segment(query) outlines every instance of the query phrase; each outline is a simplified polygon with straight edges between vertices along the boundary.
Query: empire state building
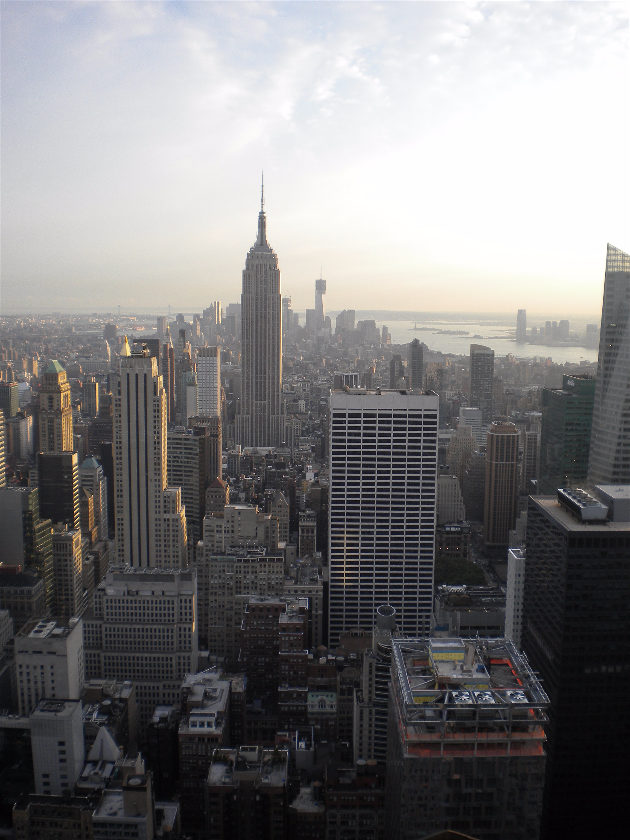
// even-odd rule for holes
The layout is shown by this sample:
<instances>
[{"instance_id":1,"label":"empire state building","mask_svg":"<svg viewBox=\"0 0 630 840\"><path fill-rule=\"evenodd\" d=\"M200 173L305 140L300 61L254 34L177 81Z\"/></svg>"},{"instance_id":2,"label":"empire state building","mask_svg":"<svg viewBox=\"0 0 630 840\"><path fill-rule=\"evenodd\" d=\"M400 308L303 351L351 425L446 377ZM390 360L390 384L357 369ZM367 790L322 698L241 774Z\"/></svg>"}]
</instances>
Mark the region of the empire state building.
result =
<instances>
[{"instance_id":1,"label":"empire state building","mask_svg":"<svg viewBox=\"0 0 630 840\"><path fill-rule=\"evenodd\" d=\"M258 218L258 235L255 243L248 252L242 278L241 316L242 322L242 392L240 414L237 420L237 440L242 446L267 447L281 445L283 438L283 418L281 397L282 381L282 341L280 275L277 256L267 242L263 187L261 191L261 206Z\"/></svg>"}]
</instances>

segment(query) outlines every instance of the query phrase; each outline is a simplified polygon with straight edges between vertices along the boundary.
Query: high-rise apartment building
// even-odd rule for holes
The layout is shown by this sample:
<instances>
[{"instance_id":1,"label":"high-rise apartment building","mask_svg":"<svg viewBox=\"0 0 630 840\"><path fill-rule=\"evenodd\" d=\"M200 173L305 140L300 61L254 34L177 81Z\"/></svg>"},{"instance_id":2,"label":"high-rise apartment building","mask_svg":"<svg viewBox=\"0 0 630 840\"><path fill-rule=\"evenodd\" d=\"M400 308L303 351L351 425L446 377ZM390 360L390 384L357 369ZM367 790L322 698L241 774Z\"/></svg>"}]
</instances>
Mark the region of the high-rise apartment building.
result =
<instances>
[{"instance_id":1,"label":"high-rise apartment building","mask_svg":"<svg viewBox=\"0 0 630 840\"><path fill-rule=\"evenodd\" d=\"M107 480L102 466L96 458L90 457L83 461L79 469L79 480L80 488L84 489L92 494L94 505L94 515L98 539L103 541L109 537L108 522L108 495Z\"/></svg>"},{"instance_id":2,"label":"high-rise apartment building","mask_svg":"<svg viewBox=\"0 0 630 840\"><path fill-rule=\"evenodd\" d=\"M5 381L0 381L0 408L3 412L6 420L15 416L19 410L19 394L18 383L14 381L7 382Z\"/></svg>"},{"instance_id":3,"label":"high-rise apartment building","mask_svg":"<svg viewBox=\"0 0 630 840\"><path fill-rule=\"evenodd\" d=\"M507 563L506 598L505 607L505 636L513 641L517 648L521 649L523 609L525 574L526 550L521 548L508 548Z\"/></svg>"},{"instance_id":4,"label":"high-rise apartment building","mask_svg":"<svg viewBox=\"0 0 630 840\"><path fill-rule=\"evenodd\" d=\"M596 383L591 377L564 375L561 389L542 389L542 416L539 490L541 494L553 494L560 487L574 486L578 483L585 481L587 476L593 409Z\"/></svg>"},{"instance_id":5,"label":"high-rise apartment building","mask_svg":"<svg viewBox=\"0 0 630 840\"><path fill-rule=\"evenodd\" d=\"M488 347L476 344L470 344L470 405L482 409L482 424L489 424L493 418L493 390L494 368L494 351Z\"/></svg>"},{"instance_id":6,"label":"high-rise apartment building","mask_svg":"<svg viewBox=\"0 0 630 840\"><path fill-rule=\"evenodd\" d=\"M198 349L197 360L197 394L198 414L207 417L220 417L221 411L221 385L220 362L220 347L203 347Z\"/></svg>"},{"instance_id":7,"label":"high-rise apartment building","mask_svg":"<svg viewBox=\"0 0 630 840\"><path fill-rule=\"evenodd\" d=\"M82 702L78 699L53 699L47 698L41 700L30 716L31 742L36 793L54 796L70 795L81 773L85 758ZM51 813L51 821L55 819Z\"/></svg>"},{"instance_id":8,"label":"high-rise apartment building","mask_svg":"<svg viewBox=\"0 0 630 840\"><path fill-rule=\"evenodd\" d=\"M487 546L507 546L509 541L509 533L514 527L517 511L519 479L518 465L519 445L519 430L513 423L493 422L488 432L485 465L486 472L485 481L484 512L484 539Z\"/></svg>"},{"instance_id":9,"label":"high-rise apartment building","mask_svg":"<svg viewBox=\"0 0 630 840\"><path fill-rule=\"evenodd\" d=\"M282 344L280 276L277 256L267 242L263 192L261 196L261 207L258 218L258 238L248 252L242 280L241 314L242 318L242 391L240 411L237 421L237 437L240 444L246 446L275 446L281 444L283 439L282 382Z\"/></svg>"},{"instance_id":10,"label":"high-rise apartment building","mask_svg":"<svg viewBox=\"0 0 630 840\"><path fill-rule=\"evenodd\" d=\"M52 540L53 554L55 615L64 621L69 621L72 617L79 616L87 605L87 595L83 583L83 557L81 531L77 530L68 530L67 526L63 529L54 531Z\"/></svg>"},{"instance_id":11,"label":"high-rise apartment building","mask_svg":"<svg viewBox=\"0 0 630 840\"><path fill-rule=\"evenodd\" d=\"M39 451L45 453L59 453L73 450L73 427L71 397L71 388L65 370L57 360L52 360L44 371L42 385L40 393L39 414Z\"/></svg>"},{"instance_id":12,"label":"high-rise apartment building","mask_svg":"<svg viewBox=\"0 0 630 840\"><path fill-rule=\"evenodd\" d=\"M409 383L409 387L415 390L422 389L423 385L424 371L423 355L424 345L415 337L408 346L408 363L407 367Z\"/></svg>"},{"instance_id":13,"label":"high-rise apartment building","mask_svg":"<svg viewBox=\"0 0 630 840\"><path fill-rule=\"evenodd\" d=\"M516 330L516 343L522 344L526 342L527 332L527 324L526 309L519 309L517 313Z\"/></svg>"},{"instance_id":14,"label":"high-rise apartment building","mask_svg":"<svg viewBox=\"0 0 630 840\"><path fill-rule=\"evenodd\" d=\"M167 420L166 397L155 359L146 348L131 351L126 340L121 355L119 373L114 384L114 452L116 555L118 563L136 568L177 568L186 564L187 546L185 512L181 505L181 495L178 488L167 488Z\"/></svg>"},{"instance_id":15,"label":"high-rise apartment building","mask_svg":"<svg viewBox=\"0 0 630 840\"><path fill-rule=\"evenodd\" d=\"M90 417L97 417L99 413L99 384L94 376L90 376L84 381L83 386L82 413Z\"/></svg>"},{"instance_id":16,"label":"high-rise apartment building","mask_svg":"<svg viewBox=\"0 0 630 840\"><path fill-rule=\"evenodd\" d=\"M483 840L531 840L539 835L546 756L544 750L548 698L526 660L507 638L422 638L393 640L385 804L387 836L395 840L413 840L452 831ZM558 837L575 836L561 832Z\"/></svg>"},{"instance_id":17,"label":"high-rise apartment building","mask_svg":"<svg viewBox=\"0 0 630 840\"><path fill-rule=\"evenodd\" d=\"M606 837L617 832L627 810L628 745L630 738L627 701L630 696L630 491L629 485L598 485L592 496L580 490L559 490L556 497L544 496L529 497L522 644L531 664L540 675L550 700L550 715L543 837Z\"/></svg>"},{"instance_id":18,"label":"high-rise apartment building","mask_svg":"<svg viewBox=\"0 0 630 840\"><path fill-rule=\"evenodd\" d=\"M39 492L37 488L7 486L0 489L0 534L2 534L1 554L3 563L7 566L23 566L25 571L37 575L44 583L47 608L52 609L53 599L52 524L50 520L40 518L39 499Z\"/></svg>"},{"instance_id":19,"label":"high-rise apartment building","mask_svg":"<svg viewBox=\"0 0 630 840\"><path fill-rule=\"evenodd\" d=\"M195 434L200 434L206 437L206 445L207 463L206 472L210 483L216 478L222 479L222 423L220 417L195 416L189 418L188 424L189 428L195 430Z\"/></svg>"},{"instance_id":20,"label":"high-rise apartment building","mask_svg":"<svg viewBox=\"0 0 630 840\"><path fill-rule=\"evenodd\" d=\"M15 666L18 707L20 715L28 715L42 698L79 699L84 681L84 662L83 629L81 620L73 619L67 625L57 624L54 620L42 619L27 622L15 637Z\"/></svg>"},{"instance_id":21,"label":"high-rise apartment building","mask_svg":"<svg viewBox=\"0 0 630 840\"><path fill-rule=\"evenodd\" d=\"M608 244L607 253L598 361L589 462L589 479L591 484L606 483L630 483L630 255Z\"/></svg>"},{"instance_id":22,"label":"high-rise apartment building","mask_svg":"<svg viewBox=\"0 0 630 840\"><path fill-rule=\"evenodd\" d=\"M438 423L438 395L431 393L420 394L401 391L356 391L331 393L330 404L329 596L329 644L336 645L342 632L355 627L371 628L377 607L385 602L395 608L401 632L407 634L428 632L432 607Z\"/></svg>"},{"instance_id":23,"label":"high-rise apartment building","mask_svg":"<svg viewBox=\"0 0 630 840\"><path fill-rule=\"evenodd\" d=\"M197 632L196 615L197 587L195 571L145 569L138 570L109 571L95 590L92 606L85 615L85 665L87 679L98 678L132 680L136 686L140 724L146 725L156 705L172 705L179 702L179 690L185 675L197 671Z\"/></svg>"},{"instance_id":24,"label":"high-rise apartment building","mask_svg":"<svg viewBox=\"0 0 630 840\"><path fill-rule=\"evenodd\" d=\"M281 596L283 592L284 574L284 560L282 554L267 551L263 548L235 548L220 554L212 552L206 544L198 547L194 563L197 571L199 596L198 619L200 637L212 654L232 660L238 656L240 632L245 607L248 596Z\"/></svg>"},{"instance_id":25,"label":"high-rise apartment building","mask_svg":"<svg viewBox=\"0 0 630 840\"><path fill-rule=\"evenodd\" d=\"M212 443L206 426L195 426L194 428L172 427L168 430L167 469L168 484L173 487L180 487L186 512L187 538L192 549L201 538L205 505L206 488L209 478L208 472L209 458L207 450Z\"/></svg>"}]
</instances>

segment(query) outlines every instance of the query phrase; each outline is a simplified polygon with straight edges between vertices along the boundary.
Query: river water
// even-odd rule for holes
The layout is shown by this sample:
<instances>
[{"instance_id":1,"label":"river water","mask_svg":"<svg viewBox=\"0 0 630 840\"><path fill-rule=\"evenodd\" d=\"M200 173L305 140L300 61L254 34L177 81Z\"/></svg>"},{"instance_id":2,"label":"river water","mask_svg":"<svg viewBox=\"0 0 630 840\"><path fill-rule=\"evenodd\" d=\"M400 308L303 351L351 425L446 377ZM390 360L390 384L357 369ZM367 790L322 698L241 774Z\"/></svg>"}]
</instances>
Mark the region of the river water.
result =
<instances>
[{"instance_id":1,"label":"river water","mask_svg":"<svg viewBox=\"0 0 630 840\"><path fill-rule=\"evenodd\" d=\"M555 346L532 344L517 344L514 338L515 327L513 323L487 322L439 319L407 320L394 320L387 318L375 321L380 330L385 323L390 331L392 344L405 344L417 338L432 350L447 354L468 355L470 351L470 344L475 343L487 346L494 350L496 357L511 354L519 358L530 359L536 358L551 359L558 364L568 362L579 363L580 361L597 362L598 350L579 346ZM368 317L365 313L357 314L357 320Z\"/></svg>"}]
</instances>

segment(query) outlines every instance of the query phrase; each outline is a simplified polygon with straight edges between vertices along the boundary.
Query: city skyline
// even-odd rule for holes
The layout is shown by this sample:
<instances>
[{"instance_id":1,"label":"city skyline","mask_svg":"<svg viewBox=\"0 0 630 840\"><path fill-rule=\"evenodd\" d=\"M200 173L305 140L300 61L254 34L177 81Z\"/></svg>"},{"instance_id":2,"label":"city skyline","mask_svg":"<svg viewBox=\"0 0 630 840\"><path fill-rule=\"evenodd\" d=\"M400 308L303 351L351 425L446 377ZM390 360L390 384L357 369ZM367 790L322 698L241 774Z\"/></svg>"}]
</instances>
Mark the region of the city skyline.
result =
<instances>
[{"instance_id":1,"label":"city skyline","mask_svg":"<svg viewBox=\"0 0 630 840\"><path fill-rule=\"evenodd\" d=\"M459 4L410 3L372 4L82 3L26 4L10 2L3 6L3 266L2 313L54 310L62 298L71 310L89 295L95 310L142 306L149 299L163 310L169 303L181 309L209 298L237 300L242 256L261 169L265 170L275 249L282 254L283 288L299 311L311 304L313 281L321 274L328 281L327 308L334 312L360 299L364 308L390 308L392 284L408 308L442 312L451 300L474 311L562 310L569 316L597 312L601 304L601 255L606 241L627 249L628 218L624 129L601 131L628 95L624 63L628 26L622 4Z\"/></svg>"}]
</instances>

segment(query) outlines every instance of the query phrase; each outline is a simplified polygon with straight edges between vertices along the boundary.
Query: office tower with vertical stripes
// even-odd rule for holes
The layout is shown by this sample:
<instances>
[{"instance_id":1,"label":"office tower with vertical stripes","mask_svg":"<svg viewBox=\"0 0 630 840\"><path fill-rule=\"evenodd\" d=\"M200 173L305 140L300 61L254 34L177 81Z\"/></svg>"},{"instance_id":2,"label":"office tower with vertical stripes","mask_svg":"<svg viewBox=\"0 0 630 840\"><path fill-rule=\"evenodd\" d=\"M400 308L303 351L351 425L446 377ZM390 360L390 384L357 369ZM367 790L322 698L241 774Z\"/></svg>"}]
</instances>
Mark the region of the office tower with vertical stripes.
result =
<instances>
[{"instance_id":1,"label":"office tower with vertical stripes","mask_svg":"<svg viewBox=\"0 0 630 840\"><path fill-rule=\"evenodd\" d=\"M116 556L119 563L136 568L178 568L186 565L187 547L185 514L179 488L167 488L167 413L166 394L157 367L157 361L144 346L131 352L126 338L121 353L119 374L114 384L114 457Z\"/></svg>"},{"instance_id":2,"label":"office tower with vertical stripes","mask_svg":"<svg viewBox=\"0 0 630 840\"><path fill-rule=\"evenodd\" d=\"M261 207L258 218L258 235L255 243L248 252L242 279L241 313L242 335L242 395L239 415L237 419L237 441L244 446L276 446L282 444L284 433L284 419L282 409L282 339L280 273L278 266L278 257L267 242L266 227L266 215L264 211L264 191L261 195Z\"/></svg>"},{"instance_id":3,"label":"office tower with vertical stripes","mask_svg":"<svg viewBox=\"0 0 630 840\"><path fill-rule=\"evenodd\" d=\"M484 510L484 539L486 546L507 547L509 542L509 533L514 527L516 519L518 498L519 479L518 462L520 437L518 428L512 423L492 422L487 438Z\"/></svg>"},{"instance_id":4,"label":"office tower with vertical stripes","mask_svg":"<svg viewBox=\"0 0 630 840\"><path fill-rule=\"evenodd\" d=\"M330 400L329 606L329 644L338 645L340 634L354 627L371 628L378 605L389 604L396 610L398 627L403 635L429 632L432 609L436 491L438 411L439 398L436 394L401 391L366 391L358 390L333 391Z\"/></svg>"}]
</instances>

